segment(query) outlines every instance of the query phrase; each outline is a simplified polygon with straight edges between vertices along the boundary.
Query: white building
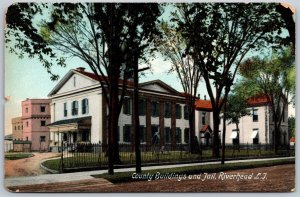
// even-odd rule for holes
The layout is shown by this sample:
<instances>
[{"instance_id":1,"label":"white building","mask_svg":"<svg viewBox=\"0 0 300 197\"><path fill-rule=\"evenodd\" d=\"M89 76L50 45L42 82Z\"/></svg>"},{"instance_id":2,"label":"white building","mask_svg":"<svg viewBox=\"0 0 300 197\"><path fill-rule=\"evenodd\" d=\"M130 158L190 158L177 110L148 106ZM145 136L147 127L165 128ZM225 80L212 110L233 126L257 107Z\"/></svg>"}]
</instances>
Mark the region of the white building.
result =
<instances>
[{"instance_id":1,"label":"white building","mask_svg":"<svg viewBox=\"0 0 300 197\"><path fill-rule=\"evenodd\" d=\"M59 146L61 142L89 142L96 143L100 142L107 143L106 122L107 109L101 89L101 87L96 77L93 73L85 72L83 68L77 68L68 72L59 82L48 95L51 100L51 124L49 125L50 131L50 147L54 149ZM155 133L159 132L159 141L160 145L169 144L175 145L179 143L185 144L189 142L189 125L186 110L185 99L182 94L160 80L155 80L139 84L139 100L141 143L147 144L151 144ZM125 96L123 108L119 118L119 143L129 143L133 140L132 131L132 102L130 94ZM132 88L128 87L129 92L132 92Z\"/></svg>"},{"instance_id":2,"label":"white building","mask_svg":"<svg viewBox=\"0 0 300 197\"><path fill-rule=\"evenodd\" d=\"M251 115L242 117L239 124L239 130L237 130L236 124L226 124L226 134L225 143L228 144L260 144L274 144L274 124L272 112L269 104L266 97L262 96L248 100L249 108ZM198 110L196 114L196 129L203 145L210 145L212 132L211 128L213 127L212 109L210 101L206 100L198 100L196 103L196 109ZM281 125L280 138L280 144L285 145L289 144L288 127L288 108L286 107ZM222 138L223 123L223 119L221 119L219 130L220 130L219 137Z\"/></svg>"}]
</instances>

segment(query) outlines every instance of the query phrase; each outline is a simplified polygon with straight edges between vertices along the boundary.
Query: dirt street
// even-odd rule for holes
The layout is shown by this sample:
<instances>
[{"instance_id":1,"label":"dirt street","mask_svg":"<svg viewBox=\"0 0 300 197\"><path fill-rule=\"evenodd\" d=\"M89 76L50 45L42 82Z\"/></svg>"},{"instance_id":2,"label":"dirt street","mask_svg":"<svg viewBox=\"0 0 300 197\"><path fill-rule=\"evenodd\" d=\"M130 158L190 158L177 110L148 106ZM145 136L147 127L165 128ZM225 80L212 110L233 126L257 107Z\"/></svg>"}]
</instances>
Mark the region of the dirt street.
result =
<instances>
[{"instance_id":1,"label":"dirt street","mask_svg":"<svg viewBox=\"0 0 300 197\"><path fill-rule=\"evenodd\" d=\"M180 181L176 180L139 181L127 183L116 184L112 184L109 182L102 179L93 179L82 181L77 181L58 183L23 186L8 187L8 189L12 191L23 192L290 192L295 186L295 165L289 164L291 165L282 165L270 167L256 168L252 169L231 171L225 172L228 176L221 181L220 173L216 173L216 175L204 180L204 175L202 176L203 180L184 180ZM237 175L237 174L250 176L253 173L252 179L245 180L229 179L230 175ZM258 178L260 179L255 179L254 177ZM212 178L216 177L216 179Z\"/></svg>"},{"instance_id":2,"label":"dirt street","mask_svg":"<svg viewBox=\"0 0 300 197\"><path fill-rule=\"evenodd\" d=\"M14 160L5 160L5 177L25 176L33 176L38 175L41 173L40 166L41 161L45 159L59 156L61 154L55 153L32 153L35 155L32 157L22 159Z\"/></svg>"}]
</instances>

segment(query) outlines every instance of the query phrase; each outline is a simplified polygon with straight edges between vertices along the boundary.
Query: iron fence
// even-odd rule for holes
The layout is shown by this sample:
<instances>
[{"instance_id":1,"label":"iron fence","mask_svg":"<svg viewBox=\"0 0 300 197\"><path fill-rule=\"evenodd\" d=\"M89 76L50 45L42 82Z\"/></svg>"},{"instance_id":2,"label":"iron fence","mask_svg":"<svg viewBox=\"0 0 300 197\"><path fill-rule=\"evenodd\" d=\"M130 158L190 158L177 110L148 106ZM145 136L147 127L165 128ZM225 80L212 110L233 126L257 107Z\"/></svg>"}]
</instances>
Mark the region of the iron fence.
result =
<instances>
[{"instance_id":1,"label":"iron fence","mask_svg":"<svg viewBox=\"0 0 300 197\"><path fill-rule=\"evenodd\" d=\"M62 152L60 166L60 171L62 172L98 169L105 169L108 165L108 145L99 143L76 143L72 144L62 144ZM220 158L213 158L211 148L210 146L199 146L199 149L195 153L191 154L189 144L177 144L175 145L169 144L161 146L159 145L151 145L141 144L140 148L141 152L142 165L151 165L169 163L178 163L199 162L211 160L220 160ZM269 157L276 156L274 152L274 148L272 145L264 144L243 144L235 145L227 144L225 148L225 156L227 160L231 159L246 158ZM119 156L120 162L115 164L116 167L129 166L135 166L135 154L134 145L130 144L119 144ZM294 149L289 146L280 146L278 155L283 156L289 156L294 154Z\"/></svg>"}]
</instances>

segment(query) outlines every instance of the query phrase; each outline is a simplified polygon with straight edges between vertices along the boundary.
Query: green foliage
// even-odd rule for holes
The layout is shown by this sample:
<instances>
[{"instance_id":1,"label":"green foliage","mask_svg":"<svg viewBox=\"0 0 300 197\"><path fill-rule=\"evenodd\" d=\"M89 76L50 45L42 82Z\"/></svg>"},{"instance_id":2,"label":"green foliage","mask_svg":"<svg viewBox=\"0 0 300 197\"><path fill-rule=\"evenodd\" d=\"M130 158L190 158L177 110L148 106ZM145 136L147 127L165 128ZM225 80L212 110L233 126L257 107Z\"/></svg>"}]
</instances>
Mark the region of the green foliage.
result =
<instances>
[{"instance_id":1,"label":"green foliage","mask_svg":"<svg viewBox=\"0 0 300 197\"><path fill-rule=\"evenodd\" d=\"M15 160L31 157L35 156L34 155L30 153L5 153L5 159L10 160Z\"/></svg>"},{"instance_id":2,"label":"green foliage","mask_svg":"<svg viewBox=\"0 0 300 197\"><path fill-rule=\"evenodd\" d=\"M296 118L292 116L293 117L289 117L288 120L288 127L289 131L287 132L289 132L289 136L291 137L295 137L295 135L296 129L295 131L296 127L296 122L295 120Z\"/></svg>"},{"instance_id":3,"label":"green foliage","mask_svg":"<svg viewBox=\"0 0 300 197\"><path fill-rule=\"evenodd\" d=\"M250 110L246 108L248 108L247 101L245 97L245 95L243 95L243 92L234 92L234 94L230 94L228 97L227 102L227 109L225 113L226 120L230 122L227 123L230 124L232 123L238 125L241 117L245 116L250 115Z\"/></svg>"}]
</instances>

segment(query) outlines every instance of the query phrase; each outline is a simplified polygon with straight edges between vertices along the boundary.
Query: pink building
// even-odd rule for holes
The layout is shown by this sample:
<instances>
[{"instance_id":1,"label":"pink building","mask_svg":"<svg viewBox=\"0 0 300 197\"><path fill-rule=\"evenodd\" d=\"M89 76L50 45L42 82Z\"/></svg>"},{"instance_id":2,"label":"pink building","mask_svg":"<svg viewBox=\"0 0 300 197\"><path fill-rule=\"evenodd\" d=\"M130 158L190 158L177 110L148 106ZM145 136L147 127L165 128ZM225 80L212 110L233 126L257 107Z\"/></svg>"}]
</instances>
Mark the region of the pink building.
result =
<instances>
[{"instance_id":1,"label":"pink building","mask_svg":"<svg viewBox=\"0 0 300 197\"><path fill-rule=\"evenodd\" d=\"M23 140L27 140L32 142L31 149L34 151L48 150L49 144L49 129L46 125L50 124L50 104L51 100L49 99L28 99L28 98L24 101L22 101L22 110L23 132Z\"/></svg>"}]
</instances>

